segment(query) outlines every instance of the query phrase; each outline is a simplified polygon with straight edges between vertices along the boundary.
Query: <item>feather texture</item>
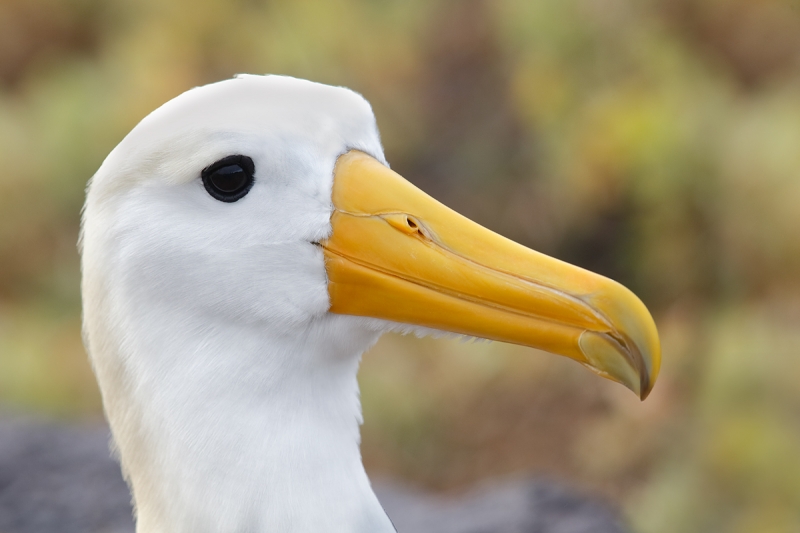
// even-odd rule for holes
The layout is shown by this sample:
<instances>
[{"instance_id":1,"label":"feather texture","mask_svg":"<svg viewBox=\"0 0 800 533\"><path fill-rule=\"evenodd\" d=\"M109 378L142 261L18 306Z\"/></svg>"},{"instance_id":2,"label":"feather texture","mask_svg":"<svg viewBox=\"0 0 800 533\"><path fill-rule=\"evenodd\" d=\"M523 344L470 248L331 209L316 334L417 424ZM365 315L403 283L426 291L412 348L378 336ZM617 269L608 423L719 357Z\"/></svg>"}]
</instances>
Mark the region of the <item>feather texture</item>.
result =
<instances>
[{"instance_id":1,"label":"feather texture","mask_svg":"<svg viewBox=\"0 0 800 533\"><path fill-rule=\"evenodd\" d=\"M371 489L359 455L360 409L356 376L360 355L390 323L329 314L324 259L316 242L330 234L332 172L338 156L350 149L362 150L385 163L375 120L368 102L352 91L279 76L243 76L188 91L151 113L112 151L88 185L81 236L85 340L97 377L122 466L135 500L138 533L215 532L381 532L394 530ZM219 202L206 193L200 178L201 169L233 153L247 155L255 162L255 183L247 196L233 203Z\"/></svg>"}]
</instances>

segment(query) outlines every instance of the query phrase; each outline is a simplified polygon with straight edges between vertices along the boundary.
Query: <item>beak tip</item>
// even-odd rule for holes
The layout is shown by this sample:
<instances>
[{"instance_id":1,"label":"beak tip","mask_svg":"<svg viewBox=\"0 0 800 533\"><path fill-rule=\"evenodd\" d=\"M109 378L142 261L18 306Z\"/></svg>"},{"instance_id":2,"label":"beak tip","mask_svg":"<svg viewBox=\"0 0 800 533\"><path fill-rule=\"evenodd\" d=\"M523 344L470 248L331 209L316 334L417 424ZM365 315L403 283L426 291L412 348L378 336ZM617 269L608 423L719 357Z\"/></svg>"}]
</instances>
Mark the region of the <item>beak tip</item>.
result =
<instances>
[{"instance_id":1,"label":"beak tip","mask_svg":"<svg viewBox=\"0 0 800 533\"><path fill-rule=\"evenodd\" d=\"M643 376L642 384L639 395L641 401L646 400L653 388L654 382L649 379L649 376L645 377Z\"/></svg>"},{"instance_id":2,"label":"beak tip","mask_svg":"<svg viewBox=\"0 0 800 533\"><path fill-rule=\"evenodd\" d=\"M660 364L660 350L654 354L651 354L650 362L653 367L648 371L647 369L643 369L639 398L643 401L648 397L654 387L658 375Z\"/></svg>"},{"instance_id":3,"label":"beak tip","mask_svg":"<svg viewBox=\"0 0 800 533\"><path fill-rule=\"evenodd\" d=\"M640 384L638 392L641 401L644 401L649 395L654 387L658 375L660 364L660 350L656 349L645 357L642 361L642 365L640 377Z\"/></svg>"},{"instance_id":4,"label":"beak tip","mask_svg":"<svg viewBox=\"0 0 800 533\"><path fill-rule=\"evenodd\" d=\"M661 349L658 332L654 319L642 301L631 291L619 283L609 280L604 290L595 295L587 301L607 318L612 331L606 333L586 331L580 338L579 345L590 364L605 371L614 380L624 385L633 392L643 401L649 396L655 384L660 369Z\"/></svg>"},{"instance_id":5,"label":"beak tip","mask_svg":"<svg viewBox=\"0 0 800 533\"><path fill-rule=\"evenodd\" d=\"M657 343L652 349L644 352L646 353L639 352L638 362L639 372L638 388L632 391L637 394L642 402L649 396L654 386L658 375L660 364L660 347Z\"/></svg>"},{"instance_id":6,"label":"beak tip","mask_svg":"<svg viewBox=\"0 0 800 533\"><path fill-rule=\"evenodd\" d=\"M643 402L649 396L656 382L660 370L661 360L661 347L656 327L654 322L651 317L650 322L649 348L645 353L642 359L641 378L640 398Z\"/></svg>"},{"instance_id":7,"label":"beak tip","mask_svg":"<svg viewBox=\"0 0 800 533\"><path fill-rule=\"evenodd\" d=\"M579 345L585 359L584 365L596 373L623 385L634 393L643 401L648 397L655 383L660 365L660 347L656 337L647 339L651 342L637 343L628 337L621 341L617 337L602 333L590 331L584 331L579 340ZM652 332L656 332L653 324Z\"/></svg>"}]
</instances>

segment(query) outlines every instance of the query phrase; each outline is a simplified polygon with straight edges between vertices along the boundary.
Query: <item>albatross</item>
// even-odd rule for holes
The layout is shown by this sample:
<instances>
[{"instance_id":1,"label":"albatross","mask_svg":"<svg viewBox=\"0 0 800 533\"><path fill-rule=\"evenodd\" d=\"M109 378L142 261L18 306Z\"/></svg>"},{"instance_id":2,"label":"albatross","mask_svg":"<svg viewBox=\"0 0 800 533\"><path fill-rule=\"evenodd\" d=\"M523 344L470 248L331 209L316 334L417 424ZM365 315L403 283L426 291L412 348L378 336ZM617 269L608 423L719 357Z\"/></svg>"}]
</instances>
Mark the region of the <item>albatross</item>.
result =
<instances>
[{"instance_id":1,"label":"albatross","mask_svg":"<svg viewBox=\"0 0 800 533\"><path fill-rule=\"evenodd\" d=\"M246 75L189 90L149 114L112 150L88 184L81 238L84 339L100 388L115 447L134 502L138 533L316 532L383 533L395 530L372 490L359 454L361 414L357 376L361 354L384 332L448 333L525 345L573 359L604 377L619 382L644 400L659 373L660 345L653 319L639 298L616 282L526 248L484 228L439 203L388 168L371 105L354 91L287 77Z\"/></svg>"}]
</instances>

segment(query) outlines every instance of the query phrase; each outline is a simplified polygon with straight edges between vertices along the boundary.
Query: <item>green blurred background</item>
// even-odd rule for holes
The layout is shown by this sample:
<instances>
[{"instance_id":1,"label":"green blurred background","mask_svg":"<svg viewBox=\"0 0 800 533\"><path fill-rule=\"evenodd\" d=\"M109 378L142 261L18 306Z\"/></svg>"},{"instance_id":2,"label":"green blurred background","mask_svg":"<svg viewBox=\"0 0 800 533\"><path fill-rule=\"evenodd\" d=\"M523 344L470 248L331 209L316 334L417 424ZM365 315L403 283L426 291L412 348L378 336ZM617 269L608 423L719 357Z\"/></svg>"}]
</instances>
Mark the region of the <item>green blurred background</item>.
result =
<instances>
[{"instance_id":1,"label":"green blurred background","mask_svg":"<svg viewBox=\"0 0 800 533\"><path fill-rule=\"evenodd\" d=\"M85 183L120 139L152 109L189 88L244 72L287 74L355 89L372 103L392 167L449 206L512 239L623 281L653 310L663 338L663 375L644 404L618 385L601 380L570 361L507 345L387 336L366 356L360 377L365 414L363 452L370 474L402 479L431 490L457 491L486 478L540 474L557 478L618 503L638 532L798 532L800 527L800 5L797 0L281 0L0 0L0 407L74 419L101 417L100 401L80 339L79 265L76 244Z\"/></svg>"}]
</instances>

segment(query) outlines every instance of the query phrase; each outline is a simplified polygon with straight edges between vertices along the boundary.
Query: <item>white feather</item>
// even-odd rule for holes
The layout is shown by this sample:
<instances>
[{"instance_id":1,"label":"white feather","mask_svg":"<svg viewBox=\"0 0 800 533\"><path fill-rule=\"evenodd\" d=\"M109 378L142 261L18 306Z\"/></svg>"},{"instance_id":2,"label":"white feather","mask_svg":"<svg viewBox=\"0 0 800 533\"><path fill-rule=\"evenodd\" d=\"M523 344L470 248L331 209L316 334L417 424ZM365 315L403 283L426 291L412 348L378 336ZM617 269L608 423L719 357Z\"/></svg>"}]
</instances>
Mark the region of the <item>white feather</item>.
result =
<instances>
[{"instance_id":1,"label":"white feather","mask_svg":"<svg viewBox=\"0 0 800 533\"><path fill-rule=\"evenodd\" d=\"M138 533L215 532L386 532L394 530L371 489L360 459L358 426L361 420L356 374L360 355L389 323L330 314L322 250L312 244L330 234L332 172L338 155L357 148L385 162L370 104L351 91L280 76L244 76L188 91L150 114L113 150L89 184L82 226L84 333L120 458L135 500ZM217 201L206 192L200 178L201 169L232 153L250 156L255 164L255 183L248 195L233 204Z\"/></svg>"}]
</instances>

